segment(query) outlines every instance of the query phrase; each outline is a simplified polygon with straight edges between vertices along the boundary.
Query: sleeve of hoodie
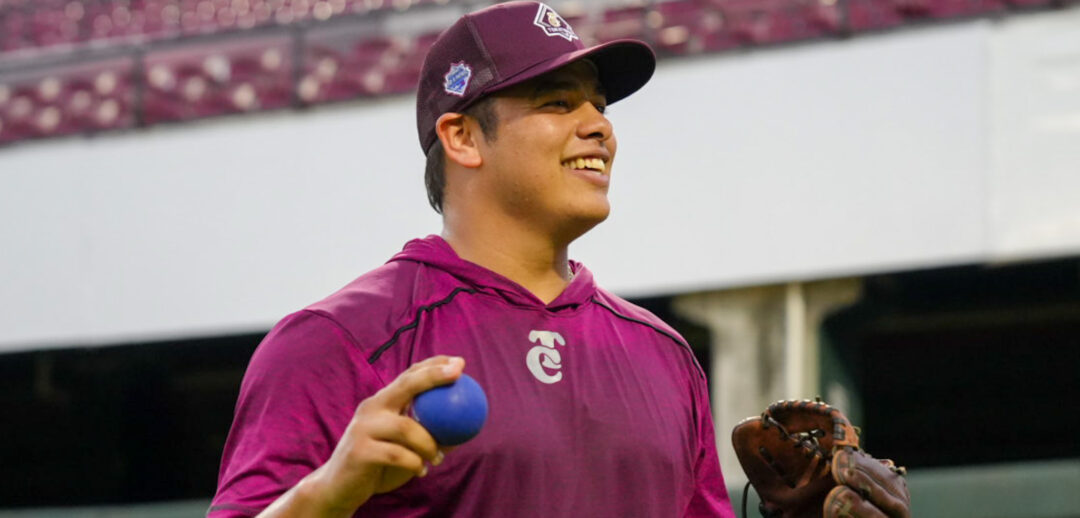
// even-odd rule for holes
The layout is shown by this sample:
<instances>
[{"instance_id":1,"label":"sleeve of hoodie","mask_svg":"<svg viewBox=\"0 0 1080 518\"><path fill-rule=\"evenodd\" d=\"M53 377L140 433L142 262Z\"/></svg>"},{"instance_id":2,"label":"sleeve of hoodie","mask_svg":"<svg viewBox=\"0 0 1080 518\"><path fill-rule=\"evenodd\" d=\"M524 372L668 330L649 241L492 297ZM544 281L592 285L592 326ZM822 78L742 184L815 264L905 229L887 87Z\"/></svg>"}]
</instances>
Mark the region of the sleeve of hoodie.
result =
<instances>
[{"instance_id":1,"label":"sleeve of hoodie","mask_svg":"<svg viewBox=\"0 0 1080 518\"><path fill-rule=\"evenodd\" d=\"M719 462L716 444L716 440L706 381L698 376L694 384L694 394L697 417L698 456L695 468L695 486L693 495L684 515L687 518L712 517L735 518Z\"/></svg>"},{"instance_id":2,"label":"sleeve of hoodie","mask_svg":"<svg viewBox=\"0 0 1080 518\"><path fill-rule=\"evenodd\" d=\"M242 382L232 426L224 450L216 494L207 515L213 518L254 516L329 458L360 401L377 391L383 384L369 367L353 337L332 319L322 314L306 310L287 316L266 337L255 351Z\"/></svg>"}]
</instances>

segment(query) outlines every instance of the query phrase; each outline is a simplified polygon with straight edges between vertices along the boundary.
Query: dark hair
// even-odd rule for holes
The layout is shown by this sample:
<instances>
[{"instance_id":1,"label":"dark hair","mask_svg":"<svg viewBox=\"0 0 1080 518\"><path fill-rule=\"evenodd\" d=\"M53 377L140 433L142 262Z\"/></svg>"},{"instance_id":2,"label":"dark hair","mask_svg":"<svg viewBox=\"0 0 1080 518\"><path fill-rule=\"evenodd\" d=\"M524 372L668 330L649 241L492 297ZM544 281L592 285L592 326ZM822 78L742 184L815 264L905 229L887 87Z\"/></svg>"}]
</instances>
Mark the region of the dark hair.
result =
<instances>
[{"instance_id":1,"label":"dark hair","mask_svg":"<svg viewBox=\"0 0 1080 518\"><path fill-rule=\"evenodd\" d=\"M440 140L437 139L426 154L425 181L429 203L436 212L441 214L446 181L445 176L445 151ZM485 140L490 142L495 140L498 123L498 119L494 109L493 97L485 96L462 111L463 114L476 120L484 135Z\"/></svg>"}]
</instances>

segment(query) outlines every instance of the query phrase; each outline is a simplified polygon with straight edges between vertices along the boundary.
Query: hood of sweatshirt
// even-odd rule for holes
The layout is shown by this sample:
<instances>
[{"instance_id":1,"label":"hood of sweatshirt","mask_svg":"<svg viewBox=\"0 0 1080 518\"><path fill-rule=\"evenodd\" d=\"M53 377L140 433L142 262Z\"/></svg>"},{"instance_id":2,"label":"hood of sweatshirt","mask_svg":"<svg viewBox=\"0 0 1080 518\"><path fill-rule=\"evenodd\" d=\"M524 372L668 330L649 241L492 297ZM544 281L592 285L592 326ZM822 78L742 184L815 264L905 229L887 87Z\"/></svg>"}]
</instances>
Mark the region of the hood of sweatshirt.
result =
<instances>
[{"instance_id":1,"label":"hood of sweatshirt","mask_svg":"<svg viewBox=\"0 0 1080 518\"><path fill-rule=\"evenodd\" d=\"M539 308L554 312L576 308L585 303L596 293L597 287L590 271L577 261L570 261L569 265L574 277L561 294L546 305L530 291L513 281L484 267L460 258L447 242L438 235L430 235L425 238L412 240L407 243L401 252L392 257L389 261L414 261L446 272L474 289L494 294L515 305Z\"/></svg>"}]
</instances>

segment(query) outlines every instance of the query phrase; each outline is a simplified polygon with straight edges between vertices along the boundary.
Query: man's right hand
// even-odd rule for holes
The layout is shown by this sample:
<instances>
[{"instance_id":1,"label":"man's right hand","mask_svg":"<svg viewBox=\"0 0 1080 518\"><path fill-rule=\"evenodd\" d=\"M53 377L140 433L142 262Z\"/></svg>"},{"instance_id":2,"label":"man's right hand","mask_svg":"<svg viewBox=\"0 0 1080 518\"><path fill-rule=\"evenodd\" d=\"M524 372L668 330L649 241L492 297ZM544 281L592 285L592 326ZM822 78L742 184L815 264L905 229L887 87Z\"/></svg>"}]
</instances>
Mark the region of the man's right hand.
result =
<instances>
[{"instance_id":1,"label":"man's right hand","mask_svg":"<svg viewBox=\"0 0 1080 518\"><path fill-rule=\"evenodd\" d=\"M312 516L350 516L374 494L388 492L398 488L416 476L426 476L428 462L437 466L442 461L443 453L431 435L417 422L404 413L417 395L433 388L453 382L462 374L465 360L457 357L435 356L414 364L379 391L360 403L329 460L310 474L261 513L259 517Z\"/></svg>"}]
</instances>

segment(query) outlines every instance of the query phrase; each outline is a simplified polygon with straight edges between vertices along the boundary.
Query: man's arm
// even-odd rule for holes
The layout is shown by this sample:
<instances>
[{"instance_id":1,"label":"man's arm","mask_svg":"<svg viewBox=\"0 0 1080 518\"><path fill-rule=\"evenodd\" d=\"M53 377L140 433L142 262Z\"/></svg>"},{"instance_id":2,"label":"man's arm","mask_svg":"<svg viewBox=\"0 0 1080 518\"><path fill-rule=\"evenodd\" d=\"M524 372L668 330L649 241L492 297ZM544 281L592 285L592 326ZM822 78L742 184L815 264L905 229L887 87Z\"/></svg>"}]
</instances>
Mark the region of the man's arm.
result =
<instances>
[{"instance_id":1,"label":"man's arm","mask_svg":"<svg viewBox=\"0 0 1080 518\"><path fill-rule=\"evenodd\" d=\"M417 393L454 380L461 374L463 360L437 356L416 364L386 384L368 363L364 352L349 334L329 317L305 310L285 318L271 331L252 357L242 384L233 423L224 451L217 492L207 514L212 518L251 517L265 510L280 516L349 515L374 493L392 490L425 471L424 462L438 463L442 458L432 438L417 422L401 414Z\"/></svg>"},{"instance_id":2,"label":"man's arm","mask_svg":"<svg viewBox=\"0 0 1080 518\"><path fill-rule=\"evenodd\" d=\"M415 476L426 476L426 461L438 465L443 457L431 435L417 422L403 414L415 396L429 389L452 382L461 375L465 362L460 358L436 356L414 364L383 389L361 402L330 459L268 507L259 517L349 517L374 494L393 491Z\"/></svg>"}]
</instances>

